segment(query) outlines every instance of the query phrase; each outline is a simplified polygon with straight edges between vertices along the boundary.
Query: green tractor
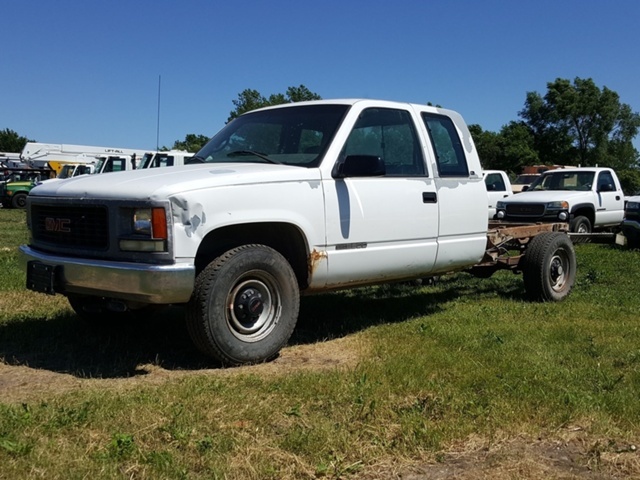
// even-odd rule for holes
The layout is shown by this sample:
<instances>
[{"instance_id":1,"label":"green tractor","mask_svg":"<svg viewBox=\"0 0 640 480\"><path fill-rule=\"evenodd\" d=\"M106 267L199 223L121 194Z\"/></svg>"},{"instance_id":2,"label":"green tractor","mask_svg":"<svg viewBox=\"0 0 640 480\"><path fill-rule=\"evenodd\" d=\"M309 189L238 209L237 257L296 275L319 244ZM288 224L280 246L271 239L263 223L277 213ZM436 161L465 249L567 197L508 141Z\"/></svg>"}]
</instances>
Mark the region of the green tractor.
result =
<instances>
[{"instance_id":1,"label":"green tractor","mask_svg":"<svg viewBox=\"0 0 640 480\"><path fill-rule=\"evenodd\" d=\"M5 169L3 179L0 183L0 201L3 208L25 208L27 196L33 187L42 179L49 178L49 170L31 169L27 170L23 169Z\"/></svg>"}]
</instances>

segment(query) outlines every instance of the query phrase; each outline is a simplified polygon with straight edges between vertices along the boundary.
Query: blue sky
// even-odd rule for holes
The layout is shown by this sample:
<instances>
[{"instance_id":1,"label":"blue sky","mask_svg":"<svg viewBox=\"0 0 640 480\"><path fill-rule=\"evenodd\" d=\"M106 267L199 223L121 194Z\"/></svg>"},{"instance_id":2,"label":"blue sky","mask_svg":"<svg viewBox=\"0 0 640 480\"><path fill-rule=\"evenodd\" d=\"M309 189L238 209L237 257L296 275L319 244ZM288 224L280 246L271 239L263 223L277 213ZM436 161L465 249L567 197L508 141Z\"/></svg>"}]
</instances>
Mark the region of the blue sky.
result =
<instances>
[{"instance_id":1,"label":"blue sky","mask_svg":"<svg viewBox=\"0 0 640 480\"><path fill-rule=\"evenodd\" d=\"M592 78L599 87L607 86L635 111L640 111L640 54L637 30L640 19L640 2L636 0L490 0L486 1L442 0L329 0L310 2L303 0L179 0L111 0L0 0L2 35L0 54L0 129L8 128L40 142L151 149L156 145L158 118L158 83L161 76L159 145L170 146L190 133L212 135L223 126L240 92L250 87L267 96L301 84L325 98L361 97L437 104L459 111L467 121L494 132L518 116L528 91L546 92L546 84L558 78Z\"/></svg>"}]
</instances>

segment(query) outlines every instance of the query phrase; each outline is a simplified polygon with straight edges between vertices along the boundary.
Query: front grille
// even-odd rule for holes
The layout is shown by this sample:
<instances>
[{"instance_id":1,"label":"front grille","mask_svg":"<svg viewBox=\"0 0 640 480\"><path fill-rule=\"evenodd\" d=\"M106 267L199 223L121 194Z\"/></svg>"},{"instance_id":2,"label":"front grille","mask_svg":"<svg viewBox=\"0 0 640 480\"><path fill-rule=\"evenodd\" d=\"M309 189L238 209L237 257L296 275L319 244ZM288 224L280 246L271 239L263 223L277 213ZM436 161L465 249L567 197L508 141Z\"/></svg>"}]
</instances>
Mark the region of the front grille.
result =
<instances>
[{"instance_id":1,"label":"front grille","mask_svg":"<svg viewBox=\"0 0 640 480\"><path fill-rule=\"evenodd\" d=\"M506 212L508 216L529 216L534 217L538 216L543 216L545 212L545 204L515 204L508 204L506 208Z\"/></svg>"},{"instance_id":2,"label":"front grille","mask_svg":"<svg viewBox=\"0 0 640 480\"><path fill-rule=\"evenodd\" d=\"M108 211L104 206L40 205L34 204L31 211L32 233L34 242L58 247L97 250L106 250L109 245Z\"/></svg>"}]
</instances>

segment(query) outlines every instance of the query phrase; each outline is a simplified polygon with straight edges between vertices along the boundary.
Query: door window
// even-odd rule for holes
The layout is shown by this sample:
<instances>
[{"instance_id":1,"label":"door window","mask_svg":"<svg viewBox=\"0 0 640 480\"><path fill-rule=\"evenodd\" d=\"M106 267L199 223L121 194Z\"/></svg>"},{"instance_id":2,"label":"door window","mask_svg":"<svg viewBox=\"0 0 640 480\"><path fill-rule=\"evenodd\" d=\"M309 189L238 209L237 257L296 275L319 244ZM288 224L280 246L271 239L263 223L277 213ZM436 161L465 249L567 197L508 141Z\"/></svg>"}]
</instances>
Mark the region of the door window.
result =
<instances>
[{"instance_id":1,"label":"door window","mask_svg":"<svg viewBox=\"0 0 640 480\"><path fill-rule=\"evenodd\" d=\"M501 174L497 173L489 173L485 178L485 183L488 191L506 191L506 187L505 183Z\"/></svg>"},{"instance_id":2,"label":"door window","mask_svg":"<svg viewBox=\"0 0 640 480\"><path fill-rule=\"evenodd\" d=\"M371 108L363 111L350 134L342 153L342 158L354 155L363 155L380 157L383 161L385 166L386 176L425 176L424 160L410 112L401 110L381 108Z\"/></svg>"}]
</instances>

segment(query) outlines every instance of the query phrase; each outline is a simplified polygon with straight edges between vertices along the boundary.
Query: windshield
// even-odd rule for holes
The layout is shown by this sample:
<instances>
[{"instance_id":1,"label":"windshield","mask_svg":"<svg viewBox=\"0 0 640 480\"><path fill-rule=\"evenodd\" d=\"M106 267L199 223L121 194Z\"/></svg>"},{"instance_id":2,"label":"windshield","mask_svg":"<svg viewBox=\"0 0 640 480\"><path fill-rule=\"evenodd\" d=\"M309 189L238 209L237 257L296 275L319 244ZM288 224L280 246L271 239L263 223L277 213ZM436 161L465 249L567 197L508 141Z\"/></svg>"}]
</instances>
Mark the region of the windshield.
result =
<instances>
[{"instance_id":1,"label":"windshield","mask_svg":"<svg viewBox=\"0 0 640 480\"><path fill-rule=\"evenodd\" d=\"M143 156L142 160L141 160L139 168L150 168L150 164L155 154L151 153L145 153Z\"/></svg>"},{"instance_id":2,"label":"windshield","mask_svg":"<svg viewBox=\"0 0 640 480\"><path fill-rule=\"evenodd\" d=\"M520 175L515 179L514 183L517 184L529 184L539 177L539 175L533 174L522 174L524 175Z\"/></svg>"},{"instance_id":3,"label":"windshield","mask_svg":"<svg viewBox=\"0 0 640 480\"><path fill-rule=\"evenodd\" d=\"M108 157L98 157L98 160L96 164L94 174L103 173L114 172L126 170L127 159L131 157L124 157L110 156Z\"/></svg>"},{"instance_id":4,"label":"windshield","mask_svg":"<svg viewBox=\"0 0 640 480\"><path fill-rule=\"evenodd\" d=\"M72 176L75 165L63 165L62 169L58 175L57 174L57 178L63 179L68 178Z\"/></svg>"},{"instance_id":5,"label":"windshield","mask_svg":"<svg viewBox=\"0 0 640 480\"><path fill-rule=\"evenodd\" d=\"M592 188L595 172L577 172L557 171L553 173L546 173L533 182L527 191L569 190L570 191L586 191Z\"/></svg>"},{"instance_id":6,"label":"windshield","mask_svg":"<svg viewBox=\"0 0 640 480\"><path fill-rule=\"evenodd\" d=\"M239 117L228 124L206 144L194 158L200 161L210 163L246 162L277 163L306 167L314 167L318 165L333 136L337 130L349 107L348 105L325 105L296 106L248 113Z\"/></svg>"}]
</instances>

